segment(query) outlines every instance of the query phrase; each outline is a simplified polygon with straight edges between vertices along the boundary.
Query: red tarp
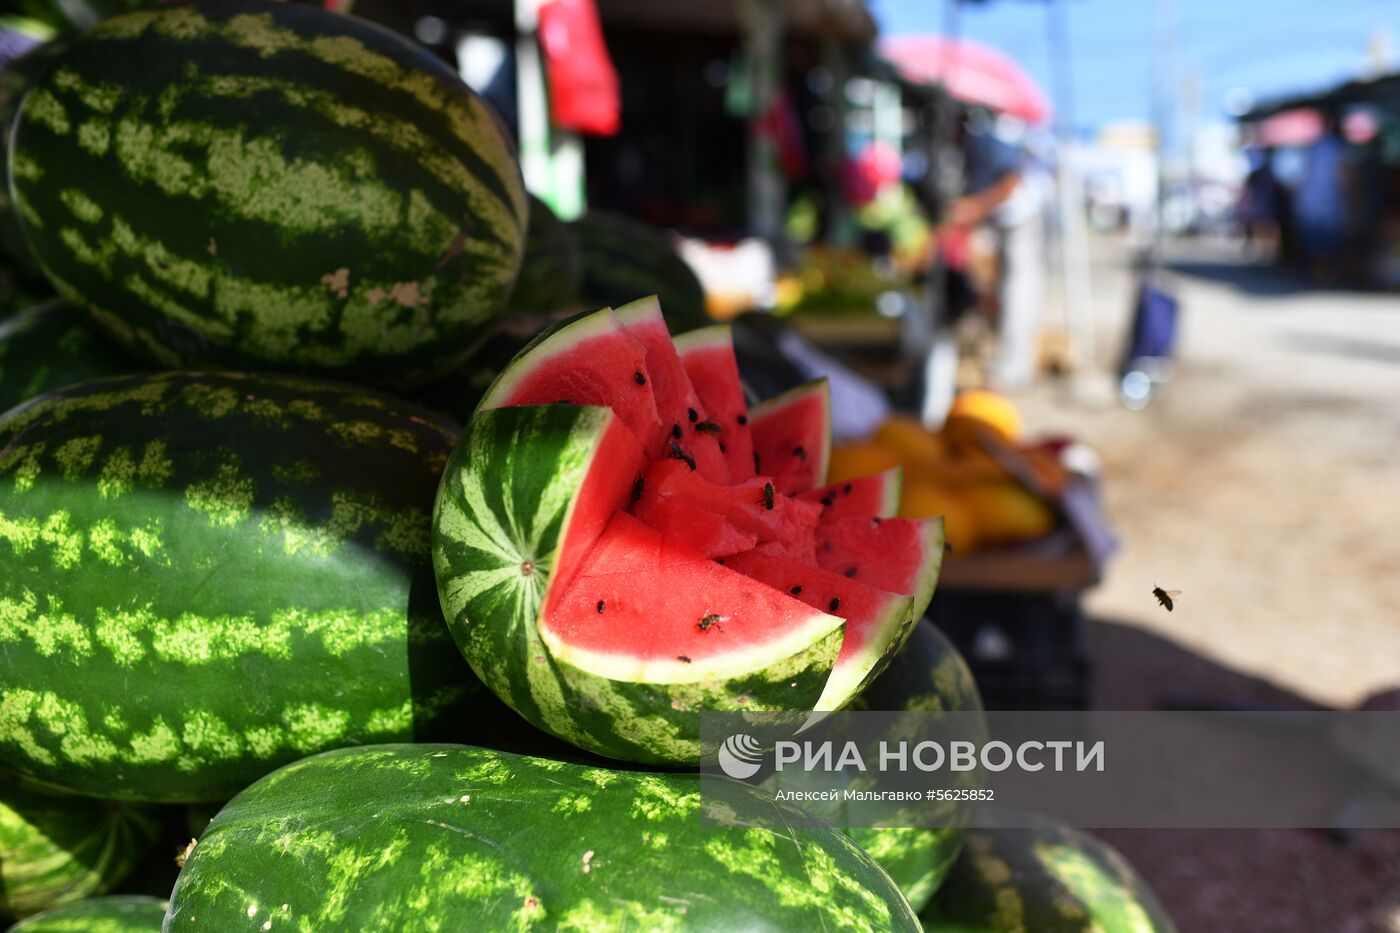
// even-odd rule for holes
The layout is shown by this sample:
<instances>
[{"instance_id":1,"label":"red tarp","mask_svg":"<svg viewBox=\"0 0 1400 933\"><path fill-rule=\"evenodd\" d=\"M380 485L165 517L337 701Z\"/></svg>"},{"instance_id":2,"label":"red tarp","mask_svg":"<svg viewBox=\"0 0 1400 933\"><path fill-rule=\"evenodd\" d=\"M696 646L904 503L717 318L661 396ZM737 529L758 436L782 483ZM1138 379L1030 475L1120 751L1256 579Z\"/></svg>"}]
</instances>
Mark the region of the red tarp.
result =
<instances>
[{"instance_id":1,"label":"red tarp","mask_svg":"<svg viewBox=\"0 0 1400 933\"><path fill-rule=\"evenodd\" d=\"M606 49L598 13L593 0L550 0L538 10L538 35L543 52L549 94L552 123L560 128L598 135L614 135L620 127L620 96L618 76Z\"/></svg>"}]
</instances>

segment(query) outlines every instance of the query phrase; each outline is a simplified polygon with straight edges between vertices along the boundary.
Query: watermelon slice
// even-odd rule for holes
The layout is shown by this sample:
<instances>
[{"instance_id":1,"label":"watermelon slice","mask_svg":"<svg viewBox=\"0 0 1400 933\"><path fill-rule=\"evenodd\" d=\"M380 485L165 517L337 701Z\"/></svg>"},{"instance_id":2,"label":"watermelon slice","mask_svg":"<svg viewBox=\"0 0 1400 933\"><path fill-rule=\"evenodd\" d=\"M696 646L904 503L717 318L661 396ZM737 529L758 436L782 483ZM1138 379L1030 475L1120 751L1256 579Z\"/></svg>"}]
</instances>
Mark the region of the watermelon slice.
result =
<instances>
[{"instance_id":1,"label":"watermelon slice","mask_svg":"<svg viewBox=\"0 0 1400 933\"><path fill-rule=\"evenodd\" d=\"M824 378L800 386L755 407L750 416L750 426L753 438L756 472L772 476L779 492L790 495L814 489L825 483L831 450L829 388Z\"/></svg>"},{"instance_id":2,"label":"watermelon slice","mask_svg":"<svg viewBox=\"0 0 1400 933\"><path fill-rule=\"evenodd\" d=\"M812 646L843 626L843 620L773 588L754 586L751 579L692 550L665 546L661 534L623 512L616 515L568 589L539 624L543 642L557 658L596 675L623 682L686 683L764 670Z\"/></svg>"},{"instance_id":3,"label":"watermelon slice","mask_svg":"<svg viewBox=\"0 0 1400 933\"><path fill-rule=\"evenodd\" d=\"M669 433L655 439L649 452L652 457L670 455L694 464L701 476L718 483L729 483L730 473L724 454L720 451L718 435L720 428L708 418L705 407L692 385L673 344L655 296L633 302L615 311L616 316L627 332L645 348L647 370L658 414Z\"/></svg>"},{"instance_id":4,"label":"watermelon slice","mask_svg":"<svg viewBox=\"0 0 1400 933\"><path fill-rule=\"evenodd\" d=\"M722 516L680 499L657 497L646 504L643 517L647 524L661 533L663 542L667 547L690 548L710 558L721 558L752 549L757 545L757 536L751 532L737 528ZM812 532L812 552L815 556L815 528Z\"/></svg>"},{"instance_id":5,"label":"watermelon slice","mask_svg":"<svg viewBox=\"0 0 1400 933\"><path fill-rule=\"evenodd\" d=\"M885 669L898 646L902 645L914 621L912 597L888 592L847 577L797 562L750 551L735 555L726 561L727 566L791 595L814 608L844 617L847 621L843 645L825 689L814 711L833 711L844 707Z\"/></svg>"},{"instance_id":6,"label":"watermelon slice","mask_svg":"<svg viewBox=\"0 0 1400 933\"><path fill-rule=\"evenodd\" d=\"M931 598L944 554L943 519L857 518L846 517L824 523L818 528L817 561L819 566L888 591L912 596L917 613L921 616Z\"/></svg>"},{"instance_id":7,"label":"watermelon slice","mask_svg":"<svg viewBox=\"0 0 1400 933\"><path fill-rule=\"evenodd\" d=\"M681 462L673 460L658 460L648 468L633 511L645 522L655 525L651 514L659 501L679 500L721 516L736 528L755 535L758 542L780 541L801 538L813 531L821 512L821 505L781 496L767 477L755 477L740 484L722 486L708 482Z\"/></svg>"},{"instance_id":8,"label":"watermelon slice","mask_svg":"<svg viewBox=\"0 0 1400 933\"><path fill-rule=\"evenodd\" d=\"M561 404L606 406L614 410L648 452L656 448L666 430L658 414L648 374L646 349L629 335L611 309L603 309L546 331L529 344L495 380L478 406L479 410L530 405Z\"/></svg>"},{"instance_id":9,"label":"watermelon slice","mask_svg":"<svg viewBox=\"0 0 1400 933\"><path fill-rule=\"evenodd\" d=\"M841 705L902 641L928 600L942 553L939 525L858 514L863 508L887 512L899 481L893 473L820 490L828 459L828 407L825 384L807 385L746 416L726 330L688 340L683 357L668 348L655 302L650 300L576 319L538 338L505 369L470 420L446 467L433 517L433 557L439 598L453 637L482 682L527 720L559 738L601 755L648 764L693 765L714 750L701 746L698 713L705 711L782 711L801 719ZM673 437L681 405L720 428ZM812 589L806 602L774 580L798 574ZM730 442L753 445L744 470L734 470ZM773 464L773 473L754 473L752 451Z\"/></svg>"},{"instance_id":10,"label":"watermelon slice","mask_svg":"<svg viewBox=\"0 0 1400 933\"><path fill-rule=\"evenodd\" d=\"M902 468L897 467L881 472L832 484L800 493L797 499L818 502L823 506L821 521L845 517L892 517L897 514L902 490Z\"/></svg>"},{"instance_id":11,"label":"watermelon slice","mask_svg":"<svg viewBox=\"0 0 1400 933\"><path fill-rule=\"evenodd\" d=\"M753 440L748 424L749 415L732 342L732 333L728 324L690 331L674 338L674 344L692 384L711 420L721 428L718 437L728 463L732 479L740 483L756 474L753 464Z\"/></svg>"}]
</instances>

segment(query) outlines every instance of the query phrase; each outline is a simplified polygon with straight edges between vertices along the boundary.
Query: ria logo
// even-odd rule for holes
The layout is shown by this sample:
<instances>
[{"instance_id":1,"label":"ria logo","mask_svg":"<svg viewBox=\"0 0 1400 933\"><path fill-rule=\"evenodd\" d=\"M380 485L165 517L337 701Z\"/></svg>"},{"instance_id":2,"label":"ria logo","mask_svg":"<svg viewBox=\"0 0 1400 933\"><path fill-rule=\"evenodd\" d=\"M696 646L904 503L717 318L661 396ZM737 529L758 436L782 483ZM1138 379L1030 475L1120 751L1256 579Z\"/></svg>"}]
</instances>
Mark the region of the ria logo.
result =
<instances>
[{"instance_id":1,"label":"ria logo","mask_svg":"<svg viewBox=\"0 0 1400 933\"><path fill-rule=\"evenodd\" d=\"M717 757L722 771L731 778L741 780L749 778L758 772L762 764L763 750L759 742L748 734L739 733L729 736L718 750Z\"/></svg>"}]
</instances>

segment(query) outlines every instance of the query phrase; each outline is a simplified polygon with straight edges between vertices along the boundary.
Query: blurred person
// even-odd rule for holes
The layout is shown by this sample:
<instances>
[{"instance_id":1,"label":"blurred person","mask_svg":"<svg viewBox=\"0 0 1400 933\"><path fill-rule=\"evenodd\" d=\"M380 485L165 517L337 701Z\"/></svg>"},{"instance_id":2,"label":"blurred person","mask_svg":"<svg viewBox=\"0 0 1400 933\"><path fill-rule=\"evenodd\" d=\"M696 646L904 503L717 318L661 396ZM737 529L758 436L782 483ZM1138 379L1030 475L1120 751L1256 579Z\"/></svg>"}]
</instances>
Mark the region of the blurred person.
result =
<instances>
[{"instance_id":1,"label":"blurred person","mask_svg":"<svg viewBox=\"0 0 1400 933\"><path fill-rule=\"evenodd\" d=\"M1236 207L1236 217L1242 228L1245 253L1278 256L1282 222L1287 193L1274 172L1273 163L1275 151L1273 145L1250 150L1249 157L1252 166L1243 183L1241 195Z\"/></svg>"},{"instance_id":2,"label":"blurred person","mask_svg":"<svg viewBox=\"0 0 1400 933\"><path fill-rule=\"evenodd\" d=\"M943 295L924 366L921 417L926 426L935 429L941 426L956 389L957 353L952 327L960 315L975 307L977 297L969 282L966 267L968 238L974 229L992 219L998 210L1014 193L1023 176L1023 156L1020 150L995 137L982 121L967 119L959 125L956 142L962 156L962 193L952 201L938 229L939 255L936 261L943 264Z\"/></svg>"},{"instance_id":3,"label":"blurred person","mask_svg":"<svg viewBox=\"0 0 1400 933\"><path fill-rule=\"evenodd\" d=\"M1349 225L1348 214L1350 175L1348 147L1342 136L1338 111L1330 110L1324 114L1324 132L1307 151L1303 173L1294 194L1293 211L1300 247L1314 282L1319 285L1331 285L1337 280Z\"/></svg>"}]
</instances>

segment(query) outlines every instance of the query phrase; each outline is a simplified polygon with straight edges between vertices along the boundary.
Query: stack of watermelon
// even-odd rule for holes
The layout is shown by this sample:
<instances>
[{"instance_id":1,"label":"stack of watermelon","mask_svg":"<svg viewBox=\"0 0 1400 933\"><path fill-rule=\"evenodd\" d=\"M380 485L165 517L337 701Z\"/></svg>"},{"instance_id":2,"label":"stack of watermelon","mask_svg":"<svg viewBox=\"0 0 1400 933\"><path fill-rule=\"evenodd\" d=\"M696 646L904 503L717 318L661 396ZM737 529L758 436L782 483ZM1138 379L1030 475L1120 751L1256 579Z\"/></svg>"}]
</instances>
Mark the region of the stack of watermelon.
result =
<instances>
[{"instance_id":1,"label":"stack of watermelon","mask_svg":"<svg viewBox=\"0 0 1400 933\"><path fill-rule=\"evenodd\" d=\"M820 382L750 408L725 327L671 334L653 290L665 295L672 323L699 324L703 297L688 270L643 247L653 232L597 214L566 226L526 198L512 145L488 107L433 56L399 36L308 2L25 0L65 35L0 74L6 190L0 200L0 295L59 295L0 324L0 914L26 933L179 930L724 929L918 930L916 913L942 881L963 838L957 813L944 830L871 831L812 828L744 784L702 802L694 765L704 757L697 727L702 710L774 710L805 719L858 702L876 708L981 708L964 664L921 618L943 553L940 522L892 519L901 481L896 471L828 486L829 400ZM617 304L532 335L496 329L508 305L574 305L605 290ZM698 818L704 802L753 827L704 829Z\"/></svg>"}]
</instances>

